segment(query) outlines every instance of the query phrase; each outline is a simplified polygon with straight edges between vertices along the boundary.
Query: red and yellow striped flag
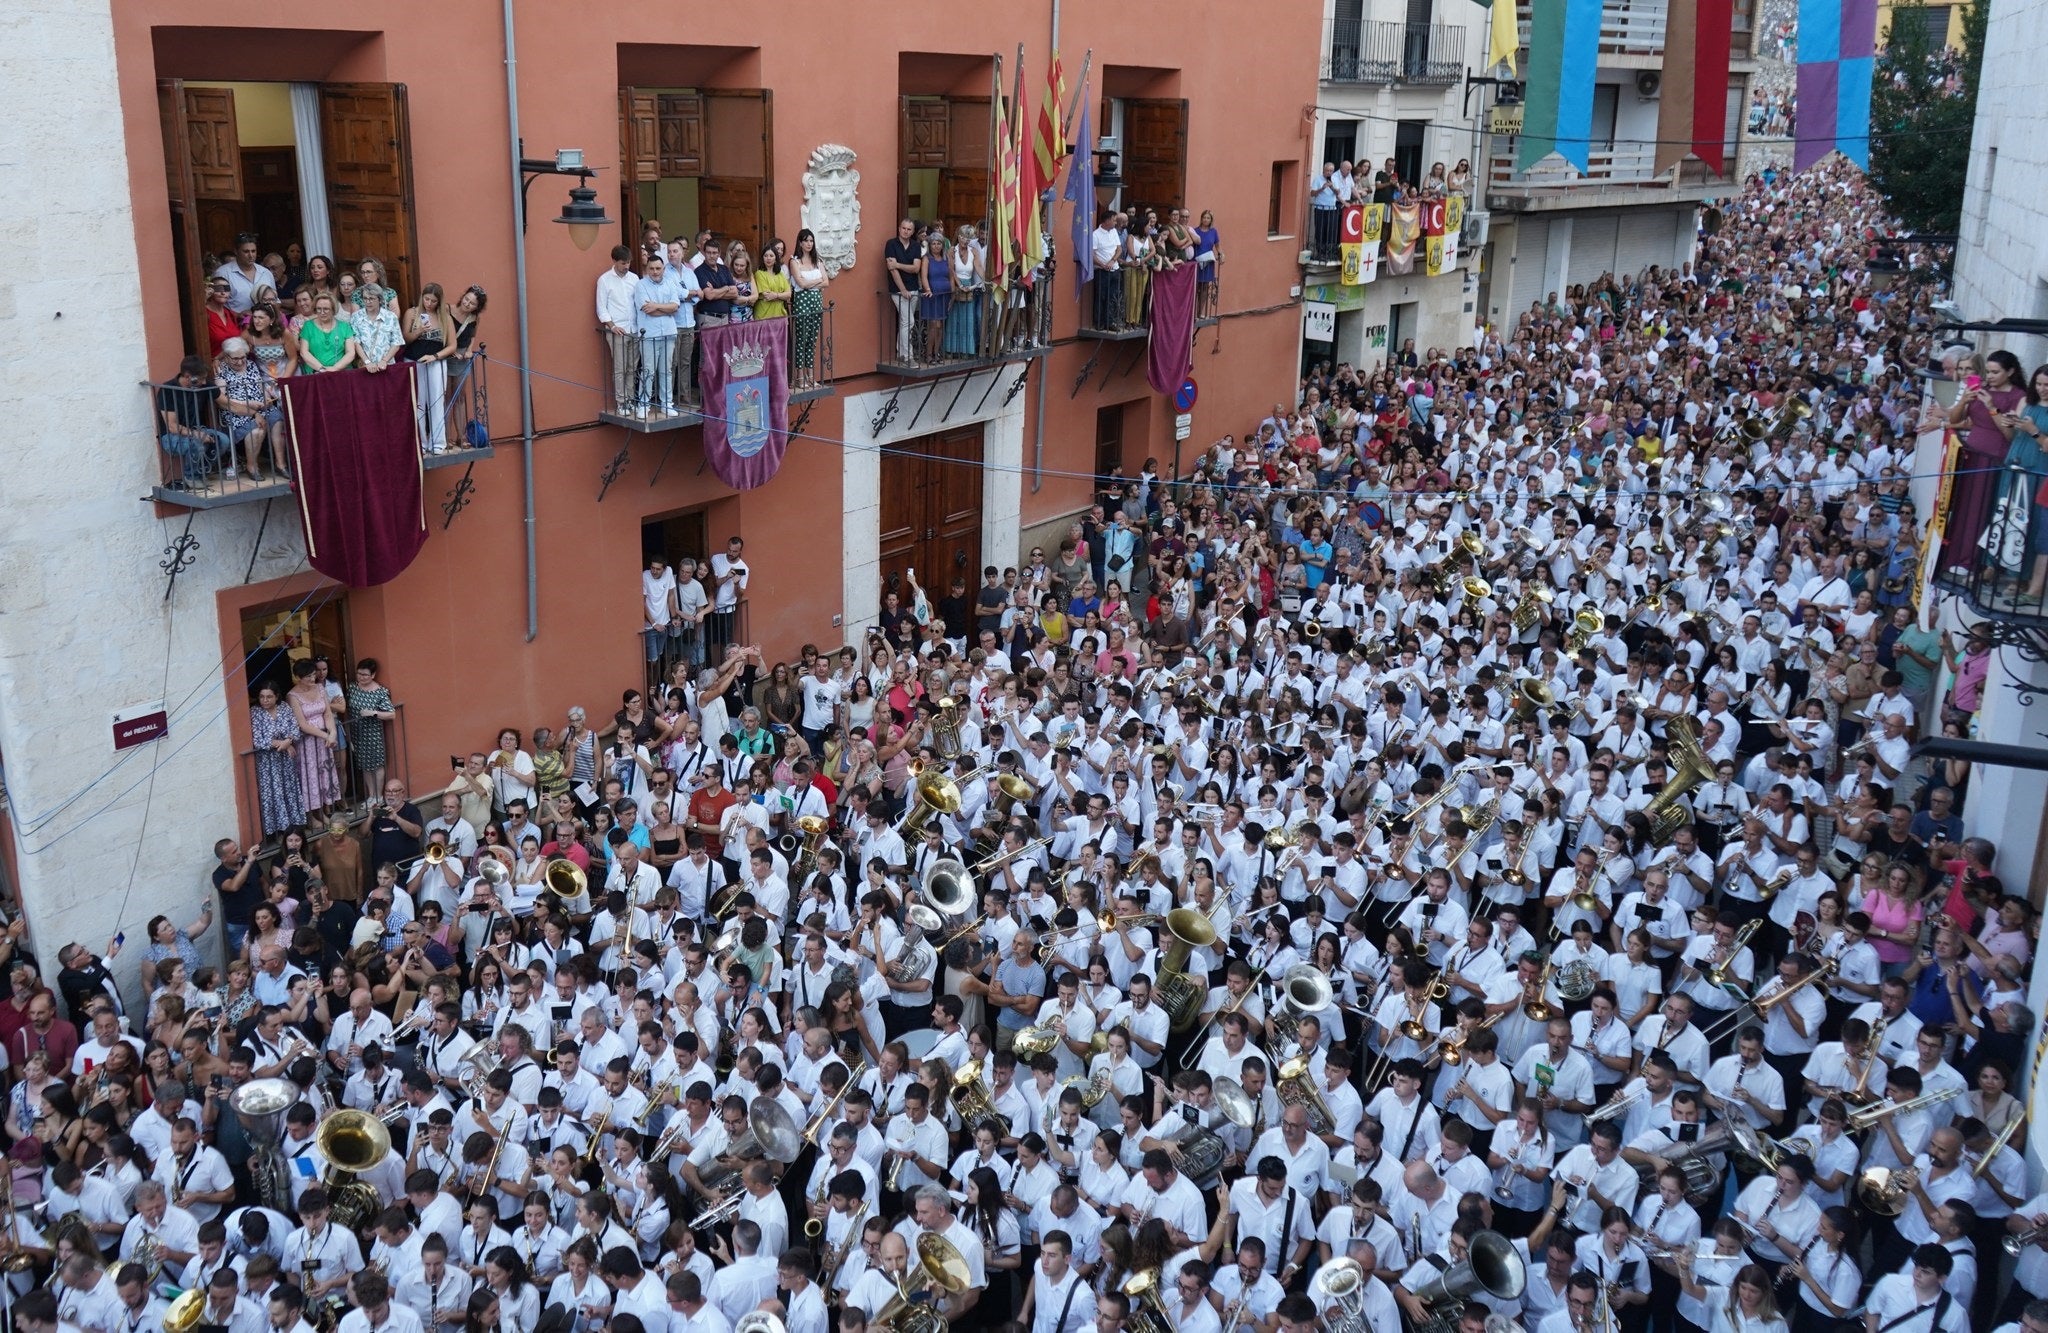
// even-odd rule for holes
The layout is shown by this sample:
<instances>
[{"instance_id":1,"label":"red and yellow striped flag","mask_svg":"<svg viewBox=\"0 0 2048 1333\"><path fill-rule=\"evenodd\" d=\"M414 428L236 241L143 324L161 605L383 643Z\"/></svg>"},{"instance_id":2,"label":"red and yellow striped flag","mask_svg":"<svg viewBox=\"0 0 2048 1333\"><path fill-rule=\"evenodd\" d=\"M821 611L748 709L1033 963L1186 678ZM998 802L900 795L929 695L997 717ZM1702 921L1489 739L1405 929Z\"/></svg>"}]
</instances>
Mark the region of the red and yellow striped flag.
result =
<instances>
[{"instance_id":1,"label":"red and yellow striped flag","mask_svg":"<svg viewBox=\"0 0 2048 1333\"><path fill-rule=\"evenodd\" d=\"M1020 161L1011 105L999 92L996 98L996 111L994 156L997 176L993 193L995 210L988 239L988 281L997 289L1009 287L1010 267L1016 248L1017 217L1020 194Z\"/></svg>"},{"instance_id":2,"label":"red and yellow striped flag","mask_svg":"<svg viewBox=\"0 0 2048 1333\"><path fill-rule=\"evenodd\" d=\"M1016 220L1018 252L1027 271L1042 261L1045 254L1043 195L1055 183L1069 153L1063 122L1063 110L1066 98L1063 66L1057 50L1050 57L1046 82L1037 108L1029 154L1025 155L1021 185L1021 208Z\"/></svg>"}]
</instances>

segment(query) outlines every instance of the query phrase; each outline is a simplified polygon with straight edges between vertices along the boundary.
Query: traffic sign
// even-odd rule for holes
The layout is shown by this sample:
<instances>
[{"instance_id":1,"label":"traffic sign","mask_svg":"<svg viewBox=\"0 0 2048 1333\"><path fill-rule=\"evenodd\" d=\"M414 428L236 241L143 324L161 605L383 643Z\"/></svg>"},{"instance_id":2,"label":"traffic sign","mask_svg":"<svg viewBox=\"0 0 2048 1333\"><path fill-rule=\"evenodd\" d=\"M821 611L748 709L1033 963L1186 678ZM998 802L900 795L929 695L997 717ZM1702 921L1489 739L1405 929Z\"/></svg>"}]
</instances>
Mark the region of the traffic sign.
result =
<instances>
[{"instance_id":1,"label":"traffic sign","mask_svg":"<svg viewBox=\"0 0 2048 1333\"><path fill-rule=\"evenodd\" d=\"M1190 376L1184 380L1174 395L1173 400L1176 411L1180 413L1190 412L1195 405L1198 397L1198 385L1194 378Z\"/></svg>"},{"instance_id":2,"label":"traffic sign","mask_svg":"<svg viewBox=\"0 0 2048 1333\"><path fill-rule=\"evenodd\" d=\"M1181 441L1190 438L1192 433L1192 414L1182 413L1175 417L1175 441Z\"/></svg>"}]
</instances>

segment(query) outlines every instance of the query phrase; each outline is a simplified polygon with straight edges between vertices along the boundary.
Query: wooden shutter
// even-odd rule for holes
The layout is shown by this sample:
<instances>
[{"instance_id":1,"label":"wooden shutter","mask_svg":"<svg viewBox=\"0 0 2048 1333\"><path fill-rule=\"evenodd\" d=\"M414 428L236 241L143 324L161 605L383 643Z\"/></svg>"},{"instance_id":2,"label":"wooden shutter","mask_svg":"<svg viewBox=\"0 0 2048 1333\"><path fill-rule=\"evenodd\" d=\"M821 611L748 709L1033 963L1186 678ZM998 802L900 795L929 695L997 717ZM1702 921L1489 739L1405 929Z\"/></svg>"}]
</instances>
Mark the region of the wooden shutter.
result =
<instances>
[{"instance_id":1,"label":"wooden shutter","mask_svg":"<svg viewBox=\"0 0 2048 1333\"><path fill-rule=\"evenodd\" d=\"M939 174L939 218L950 235L957 235L957 229L963 224L971 224L979 228L984 220L989 204L990 173L986 168L974 170L947 169Z\"/></svg>"},{"instance_id":2,"label":"wooden shutter","mask_svg":"<svg viewBox=\"0 0 2048 1333\"><path fill-rule=\"evenodd\" d=\"M322 138L329 189L330 217L337 262L350 265L369 255L380 259L386 267L388 284L397 291L401 305L418 296L417 245L405 86L400 84L328 83L320 85Z\"/></svg>"},{"instance_id":3,"label":"wooden shutter","mask_svg":"<svg viewBox=\"0 0 2048 1333\"><path fill-rule=\"evenodd\" d=\"M696 93L661 94L658 100L658 175L667 179L703 175L705 163L704 99Z\"/></svg>"},{"instance_id":4,"label":"wooden shutter","mask_svg":"<svg viewBox=\"0 0 2048 1333\"><path fill-rule=\"evenodd\" d=\"M189 144L193 198L200 199L240 201L244 198L233 89L189 86L182 89L187 140Z\"/></svg>"},{"instance_id":5,"label":"wooden shutter","mask_svg":"<svg viewBox=\"0 0 2048 1333\"><path fill-rule=\"evenodd\" d=\"M1184 202L1188 103L1183 99L1127 99L1124 105L1123 207L1156 207L1161 213Z\"/></svg>"},{"instance_id":6,"label":"wooden shutter","mask_svg":"<svg viewBox=\"0 0 2048 1333\"><path fill-rule=\"evenodd\" d=\"M158 80L158 98L167 188L172 218L173 248L181 315L186 330L185 350L202 352L207 346L207 328L202 289L206 274L199 272L202 256L191 157L191 138L186 121L186 105L182 82L174 79Z\"/></svg>"},{"instance_id":7,"label":"wooden shutter","mask_svg":"<svg viewBox=\"0 0 2048 1333\"><path fill-rule=\"evenodd\" d=\"M704 173L699 183L700 224L722 236L744 240L755 256L774 233L772 99L767 90L707 90L702 94L704 123L702 158Z\"/></svg>"},{"instance_id":8,"label":"wooden shutter","mask_svg":"<svg viewBox=\"0 0 2048 1333\"><path fill-rule=\"evenodd\" d=\"M620 94L622 153L622 178L631 182L653 182L660 176L659 152L658 99L656 94L623 87Z\"/></svg>"},{"instance_id":9,"label":"wooden shutter","mask_svg":"<svg viewBox=\"0 0 2048 1333\"><path fill-rule=\"evenodd\" d=\"M904 98L902 121L902 164L905 169L943 168L950 162L950 107L944 99Z\"/></svg>"}]
</instances>

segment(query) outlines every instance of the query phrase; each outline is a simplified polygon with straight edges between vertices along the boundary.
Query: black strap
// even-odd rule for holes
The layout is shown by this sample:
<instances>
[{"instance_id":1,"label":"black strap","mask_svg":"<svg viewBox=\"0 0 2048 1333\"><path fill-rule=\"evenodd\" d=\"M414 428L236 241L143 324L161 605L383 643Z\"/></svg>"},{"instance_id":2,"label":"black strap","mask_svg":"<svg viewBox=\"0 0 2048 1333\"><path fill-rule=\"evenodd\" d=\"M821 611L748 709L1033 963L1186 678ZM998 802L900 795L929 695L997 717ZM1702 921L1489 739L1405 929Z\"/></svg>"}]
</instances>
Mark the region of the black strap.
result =
<instances>
[{"instance_id":1,"label":"black strap","mask_svg":"<svg viewBox=\"0 0 2048 1333\"><path fill-rule=\"evenodd\" d=\"M1896 1317L1879 1328L1877 1333L1884 1333L1926 1312L1931 1308L1934 1311L1929 1333L1939 1333L1946 1310L1952 1299L1951 1295L1945 1288L1932 1306L1920 1305Z\"/></svg>"},{"instance_id":2,"label":"black strap","mask_svg":"<svg viewBox=\"0 0 2048 1333\"><path fill-rule=\"evenodd\" d=\"M1421 1113L1428 1103L1418 1091L1415 1113L1404 1136L1397 1160L1405 1164L1408 1159L1408 1152L1417 1130Z\"/></svg>"},{"instance_id":3,"label":"black strap","mask_svg":"<svg viewBox=\"0 0 2048 1333\"><path fill-rule=\"evenodd\" d=\"M1050 1333L1063 1333L1065 1321L1070 1311L1075 1297L1082 1284L1079 1274L1070 1270L1069 1274L1070 1286L1059 1316Z\"/></svg>"},{"instance_id":4,"label":"black strap","mask_svg":"<svg viewBox=\"0 0 2048 1333\"><path fill-rule=\"evenodd\" d=\"M1287 1199L1283 1217L1283 1228L1276 1247L1274 1274L1277 1278L1284 1269L1285 1255L1292 1229L1292 1224L1299 1193L1291 1186L1287 1189Z\"/></svg>"}]
</instances>

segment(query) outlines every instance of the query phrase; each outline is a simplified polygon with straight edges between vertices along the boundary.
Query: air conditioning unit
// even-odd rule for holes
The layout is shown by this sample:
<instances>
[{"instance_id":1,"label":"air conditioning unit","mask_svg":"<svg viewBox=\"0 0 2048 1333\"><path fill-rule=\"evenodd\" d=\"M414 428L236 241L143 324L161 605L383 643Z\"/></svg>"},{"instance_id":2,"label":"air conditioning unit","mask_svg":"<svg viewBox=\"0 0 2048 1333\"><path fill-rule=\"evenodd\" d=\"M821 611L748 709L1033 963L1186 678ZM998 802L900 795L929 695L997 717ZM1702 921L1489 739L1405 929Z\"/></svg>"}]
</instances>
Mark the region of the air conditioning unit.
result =
<instances>
[{"instance_id":1,"label":"air conditioning unit","mask_svg":"<svg viewBox=\"0 0 2048 1333\"><path fill-rule=\"evenodd\" d=\"M1485 211L1467 212L1462 221L1459 244L1461 253L1475 253L1487 244L1490 234L1490 213Z\"/></svg>"},{"instance_id":2,"label":"air conditioning unit","mask_svg":"<svg viewBox=\"0 0 2048 1333\"><path fill-rule=\"evenodd\" d=\"M1654 70L1640 70L1636 72L1634 82L1637 95L1642 100L1654 99L1658 94L1661 83L1661 72Z\"/></svg>"}]
</instances>

